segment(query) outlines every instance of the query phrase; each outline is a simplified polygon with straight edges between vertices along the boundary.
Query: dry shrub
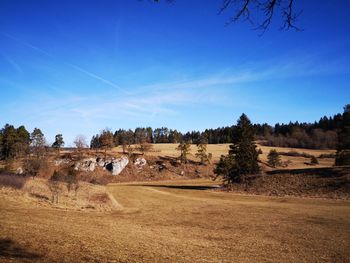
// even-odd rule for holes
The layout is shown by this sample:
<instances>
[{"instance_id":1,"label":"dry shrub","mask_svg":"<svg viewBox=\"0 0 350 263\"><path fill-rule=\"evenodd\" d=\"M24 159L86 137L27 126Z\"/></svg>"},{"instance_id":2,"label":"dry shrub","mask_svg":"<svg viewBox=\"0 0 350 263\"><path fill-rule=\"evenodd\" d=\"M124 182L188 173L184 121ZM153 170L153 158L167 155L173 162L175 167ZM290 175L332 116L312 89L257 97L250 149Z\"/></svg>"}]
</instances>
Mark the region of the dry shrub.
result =
<instances>
[{"instance_id":1,"label":"dry shrub","mask_svg":"<svg viewBox=\"0 0 350 263\"><path fill-rule=\"evenodd\" d=\"M10 187L14 189L22 189L25 184L27 179L25 177L16 175L0 175L0 186L5 187Z\"/></svg>"},{"instance_id":2,"label":"dry shrub","mask_svg":"<svg viewBox=\"0 0 350 263\"><path fill-rule=\"evenodd\" d=\"M313 155L303 152L302 153L295 151L291 151L287 152L278 152L279 155L287 156L298 157L311 158Z\"/></svg>"},{"instance_id":3,"label":"dry shrub","mask_svg":"<svg viewBox=\"0 0 350 263\"><path fill-rule=\"evenodd\" d=\"M327 154L321 154L317 157L320 158L335 158L336 156L336 154L334 153L331 153Z\"/></svg>"},{"instance_id":4,"label":"dry shrub","mask_svg":"<svg viewBox=\"0 0 350 263\"><path fill-rule=\"evenodd\" d=\"M110 200L107 194L105 193L95 193L97 194L93 194L90 198L91 199L89 200L94 202L103 204L108 202Z\"/></svg>"}]
</instances>

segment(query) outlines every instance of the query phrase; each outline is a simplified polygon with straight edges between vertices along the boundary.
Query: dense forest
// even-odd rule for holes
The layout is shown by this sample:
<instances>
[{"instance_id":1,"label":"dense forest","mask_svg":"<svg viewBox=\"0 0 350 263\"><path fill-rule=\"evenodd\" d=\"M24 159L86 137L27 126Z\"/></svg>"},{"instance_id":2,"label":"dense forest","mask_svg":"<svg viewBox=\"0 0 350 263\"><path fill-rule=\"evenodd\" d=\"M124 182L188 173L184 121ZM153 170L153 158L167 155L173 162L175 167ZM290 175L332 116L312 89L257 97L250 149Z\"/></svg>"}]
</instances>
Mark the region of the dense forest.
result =
<instances>
[{"instance_id":1,"label":"dense forest","mask_svg":"<svg viewBox=\"0 0 350 263\"><path fill-rule=\"evenodd\" d=\"M291 122L287 124L280 124L278 123L273 126L266 124L253 124L255 139L260 141L261 144L272 146L289 147L295 147L315 149L336 149L341 138L350 136L349 134L344 134L345 119L344 116L348 116L350 111L350 105L345 105L343 114L340 113L330 117L322 117L320 120L313 123L307 123ZM90 148L107 148L120 145L126 146L133 144L156 143L179 143L183 141L196 144L205 139L207 143L211 144L232 143L237 133L237 125L212 129L207 129L203 132L195 131L184 133L164 127L153 129L150 127L143 128L139 127L134 130L117 129L114 133L109 130L104 130L92 137L90 144ZM39 128L35 128L30 134L23 125L17 128L12 125L6 124L0 131L0 159L14 158L29 153L31 149L38 152L40 149L51 148L47 144L44 135ZM64 145L62 134L57 134L54 143L50 146L58 149ZM86 142L80 139L73 142L79 147L87 147Z\"/></svg>"}]
</instances>

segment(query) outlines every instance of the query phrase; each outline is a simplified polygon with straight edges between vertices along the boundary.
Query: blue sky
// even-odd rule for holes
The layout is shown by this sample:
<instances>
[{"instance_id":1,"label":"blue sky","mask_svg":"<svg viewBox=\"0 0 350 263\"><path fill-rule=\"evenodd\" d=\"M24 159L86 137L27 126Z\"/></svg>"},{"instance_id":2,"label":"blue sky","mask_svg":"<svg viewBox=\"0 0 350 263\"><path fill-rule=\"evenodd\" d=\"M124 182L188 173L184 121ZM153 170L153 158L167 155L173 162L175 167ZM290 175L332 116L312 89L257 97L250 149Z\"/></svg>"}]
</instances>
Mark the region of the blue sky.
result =
<instances>
[{"instance_id":1,"label":"blue sky","mask_svg":"<svg viewBox=\"0 0 350 263\"><path fill-rule=\"evenodd\" d=\"M213 128L234 124L241 113L245 112L253 122L266 122L272 124L277 122L304 121L312 122L325 115L329 116L342 111L342 107L350 101L350 18L348 14L350 2L346 0L328 1L295 1L303 13L297 23L304 31L280 31L278 17L262 37L246 23L224 26L230 13L217 14L222 0L177 0L172 4L163 3L155 4L148 0L92 1L36 1L0 0L0 88L2 100L0 107L0 126L10 123L16 126L23 125L31 131L36 127L41 128L49 142L53 142L55 134L62 133L68 146L77 134L84 134L88 139L102 129L134 128L140 126L160 127L165 126L183 131Z\"/></svg>"}]
</instances>

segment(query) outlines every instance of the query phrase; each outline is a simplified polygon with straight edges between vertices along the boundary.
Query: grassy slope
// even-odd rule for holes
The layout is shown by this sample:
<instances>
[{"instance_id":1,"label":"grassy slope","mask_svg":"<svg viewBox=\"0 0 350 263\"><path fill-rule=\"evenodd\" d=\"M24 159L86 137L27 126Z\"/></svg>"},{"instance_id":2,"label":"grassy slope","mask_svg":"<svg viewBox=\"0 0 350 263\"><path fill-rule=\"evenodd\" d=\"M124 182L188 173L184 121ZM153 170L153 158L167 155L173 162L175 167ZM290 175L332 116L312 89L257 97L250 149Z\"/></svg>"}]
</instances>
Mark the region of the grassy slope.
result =
<instances>
[{"instance_id":1,"label":"grassy slope","mask_svg":"<svg viewBox=\"0 0 350 263\"><path fill-rule=\"evenodd\" d=\"M295 151L302 153L302 152L313 155L317 157L321 154L335 153L335 150L317 150L307 149L293 148L271 147L258 145L258 148L262 149L263 154L258 157L264 162L267 162L267 155L271 149L275 149L280 152L284 152ZM178 157L180 153L176 150L177 144L153 144L153 151L146 154L153 156L163 156ZM207 147L207 152L212 153L214 162L218 161L221 155L227 155L229 148L229 144L209 144ZM291 164L286 168L293 169L304 168L309 167L303 163L310 161L310 158L297 157L287 156L281 156L282 161L291 161ZM334 163L334 159L330 158L324 158L318 160L320 164L315 167L323 167L332 166ZM196 145L191 145L191 154L189 158L193 160L197 160L195 156L197 149ZM113 152L121 152L122 148L120 146L113 149Z\"/></svg>"},{"instance_id":2,"label":"grassy slope","mask_svg":"<svg viewBox=\"0 0 350 263\"><path fill-rule=\"evenodd\" d=\"M350 257L350 203L346 201L336 201L317 199L279 198L238 195L210 190L198 190L200 186L212 184L202 180L181 182L155 183L146 186L121 184L108 186L109 191L122 207L122 210L109 213L67 211L49 208L39 208L16 202L8 202L4 195L0 199L0 260L9 260L11 254L13 261L21 262L32 258L36 261L57 262L76 262L80 261L91 262L166 262L269 262L273 261L284 262L346 262ZM168 185L183 185L188 189L169 188ZM7 253L7 258L1 256ZM12 246L7 245L12 241Z\"/></svg>"}]
</instances>

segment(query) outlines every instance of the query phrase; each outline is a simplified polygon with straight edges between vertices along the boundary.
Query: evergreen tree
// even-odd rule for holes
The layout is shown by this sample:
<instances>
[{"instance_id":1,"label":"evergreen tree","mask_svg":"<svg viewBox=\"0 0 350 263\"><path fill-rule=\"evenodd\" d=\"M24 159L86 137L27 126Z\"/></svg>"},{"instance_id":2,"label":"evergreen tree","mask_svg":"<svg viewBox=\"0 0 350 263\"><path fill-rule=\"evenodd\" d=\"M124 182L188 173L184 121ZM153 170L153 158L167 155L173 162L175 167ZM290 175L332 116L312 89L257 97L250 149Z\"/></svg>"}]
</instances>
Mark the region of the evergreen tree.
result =
<instances>
[{"instance_id":1,"label":"evergreen tree","mask_svg":"<svg viewBox=\"0 0 350 263\"><path fill-rule=\"evenodd\" d=\"M178 145L177 150L181 152L180 153L179 159L181 163L187 163L188 160L187 157L190 152L190 147L191 145L187 142L183 141Z\"/></svg>"},{"instance_id":2,"label":"evergreen tree","mask_svg":"<svg viewBox=\"0 0 350 263\"><path fill-rule=\"evenodd\" d=\"M1 141L1 151L2 159L7 159L16 157L15 156L15 145L17 137L16 130L13 125L6 124L2 130L1 131L2 136Z\"/></svg>"},{"instance_id":3,"label":"evergreen tree","mask_svg":"<svg viewBox=\"0 0 350 263\"><path fill-rule=\"evenodd\" d=\"M99 136L99 146L103 149L105 150L105 155L107 151L107 149L114 147L114 139L113 134L110 130L106 129L102 131Z\"/></svg>"},{"instance_id":4,"label":"evergreen tree","mask_svg":"<svg viewBox=\"0 0 350 263\"><path fill-rule=\"evenodd\" d=\"M274 149L271 149L267 157L268 161L268 164L273 167L275 167L281 165L281 158L278 152Z\"/></svg>"},{"instance_id":5,"label":"evergreen tree","mask_svg":"<svg viewBox=\"0 0 350 263\"><path fill-rule=\"evenodd\" d=\"M342 116L342 121L341 130L339 134L339 141L337 149L335 164L336 165L350 165L350 104L349 104L344 107L344 112Z\"/></svg>"},{"instance_id":6,"label":"evergreen tree","mask_svg":"<svg viewBox=\"0 0 350 263\"><path fill-rule=\"evenodd\" d=\"M318 164L319 163L316 157L315 156L311 156L310 161L311 164L314 165Z\"/></svg>"},{"instance_id":7,"label":"evergreen tree","mask_svg":"<svg viewBox=\"0 0 350 263\"><path fill-rule=\"evenodd\" d=\"M64 145L64 142L62 134L57 134L55 137L55 141L52 145L52 147L58 149L58 153L60 152L60 148Z\"/></svg>"},{"instance_id":8,"label":"evergreen tree","mask_svg":"<svg viewBox=\"0 0 350 263\"><path fill-rule=\"evenodd\" d=\"M44 154L44 149L46 142L44 135L40 129L36 128L35 128L31 134L30 139L31 137L31 145L34 153L37 157L38 158Z\"/></svg>"},{"instance_id":9,"label":"evergreen tree","mask_svg":"<svg viewBox=\"0 0 350 263\"><path fill-rule=\"evenodd\" d=\"M248 117L244 114L242 114L237 123L233 137L233 143L234 144L230 145L229 156L222 156L219 162L218 166L214 171L216 174L224 176L224 180L229 184L233 182L241 182L245 181L246 175L253 174L259 172L258 159L258 154L254 140L254 129Z\"/></svg>"},{"instance_id":10,"label":"evergreen tree","mask_svg":"<svg viewBox=\"0 0 350 263\"><path fill-rule=\"evenodd\" d=\"M30 139L30 135L29 133L23 125L16 129L16 133L17 133L15 146L16 156L22 156L29 153Z\"/></svg>"},{"instance_id":11,"label":"evergreen tree","mask_svg":"<svg viewBox=\"0 0 350 263\"><path fill-rule=\"evenodd\" d=\"M197 146L197 150L196 157L200 159L201 164L203 165L207 163L210 163L211 159L211 154L209 153L208 155L207 150L207 145L208 141L205 136L201 136L199 140L198 141Z\"/></svg>"}]
</instances>

